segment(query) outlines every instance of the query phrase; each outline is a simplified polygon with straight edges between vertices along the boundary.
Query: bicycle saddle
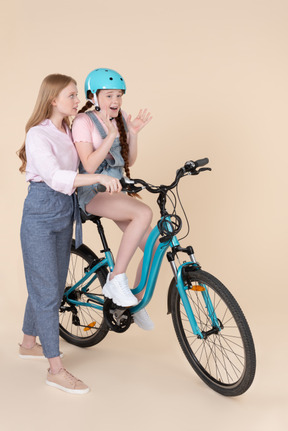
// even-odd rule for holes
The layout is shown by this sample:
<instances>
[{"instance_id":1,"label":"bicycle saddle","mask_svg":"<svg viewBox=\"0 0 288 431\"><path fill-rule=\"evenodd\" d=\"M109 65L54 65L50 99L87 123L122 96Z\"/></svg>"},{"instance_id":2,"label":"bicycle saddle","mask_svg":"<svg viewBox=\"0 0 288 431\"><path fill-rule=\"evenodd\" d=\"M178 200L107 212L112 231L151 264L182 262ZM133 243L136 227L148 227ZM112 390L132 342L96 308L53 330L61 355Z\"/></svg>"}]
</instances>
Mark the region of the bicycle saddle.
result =
<instances>
[{"instance_id":1,"label":"bicycle saddle","mask_svg":"<svg viewBox=\"0 0 288 431\"><path fill-rule=\"evenodd\" d=\"M91 221L95 223L101 219L101 218L102 217L91 214L87 215L89 214L86 213L80 208L79 208L80 210L81 222L84 223L87 221Z\"/></svg>"}]
</instances>

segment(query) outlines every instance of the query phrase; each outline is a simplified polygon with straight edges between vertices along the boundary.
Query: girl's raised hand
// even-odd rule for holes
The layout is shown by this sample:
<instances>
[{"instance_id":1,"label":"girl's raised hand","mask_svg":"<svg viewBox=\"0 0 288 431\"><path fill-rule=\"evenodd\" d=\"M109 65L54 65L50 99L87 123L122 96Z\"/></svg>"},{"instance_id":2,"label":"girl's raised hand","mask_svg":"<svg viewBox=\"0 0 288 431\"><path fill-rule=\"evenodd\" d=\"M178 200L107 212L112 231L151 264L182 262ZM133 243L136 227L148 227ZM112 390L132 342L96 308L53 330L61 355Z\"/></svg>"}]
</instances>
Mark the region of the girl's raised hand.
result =
<instances>
[{"instance_id":1,"label":"girl's raised hand","mask_svg":"<svg viewBox=\"0 0 288 431\"><path fill-rule=\"evenodd\" d=\"M110 115L108 114L108 110L104 109L105 110L100 109L102 110L97 113L97 114L101 119L106 126L108 130L108 133L112 133L117 134L117 129L114 125L110 118Z\"/></svg>"},{"instance_id":2,"label":"girl's raised hand","mask_svg":"<svg viewBox=\"0 0 288 431\"><path fill-rule=\"evenodd\" d=\"M127 121L127 126L130 133L134 134L138 134L140 130L150 122L152 118L151 114L146 109L142 110L140 110L136 118L132 121L131 119L131 115L128 116Z\"/></svg>"}]
</instances>

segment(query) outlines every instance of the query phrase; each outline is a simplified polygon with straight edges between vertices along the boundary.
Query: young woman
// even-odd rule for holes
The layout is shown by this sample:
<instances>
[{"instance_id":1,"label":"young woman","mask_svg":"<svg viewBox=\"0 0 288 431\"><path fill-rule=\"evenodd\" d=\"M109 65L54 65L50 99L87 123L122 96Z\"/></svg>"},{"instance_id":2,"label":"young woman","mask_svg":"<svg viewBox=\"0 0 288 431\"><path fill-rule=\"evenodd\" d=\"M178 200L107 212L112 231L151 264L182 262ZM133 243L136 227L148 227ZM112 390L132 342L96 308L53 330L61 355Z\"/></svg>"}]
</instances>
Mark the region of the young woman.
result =
<instances>
[{"instance_id":1,"label":"young woman","mask_svg":"<svg viewBox=\"0 0 288 431\"><path fill-rule=\"evenodd\" d=\"M79 102L75 80L68 76L57 74L46 76L42 83L34 110L26 126L26 139L18 153L22 163L19 171L26 172L26 180L30 182L29 189L24 205L21 229L21 241L28 294L23 326L23 340L18 352L21 358L47 357L50 365L46 382L47 384L72 393L85 393L89 391L89 387L69 373L63 366L59 349L59 308L64 290L69 261L73 223L76 219L76 240L78 247L81 243L81 225L78 206L74 191L76 187L98 182L106 186L109 193L118 192L122 189L117 178L98 174L85 175L77 173L79 161L71 136L68 120L69 116L76 116ZM41 345L36 342L36 335L40 337Z\"/></svg>"},{"instance_id":2,"label":"young woman","mask_svg":"<svg viewBox=\"0 0 288 431\"><path fill-rule=\"evenodd\" d=\"M72 136L81 161L79 172L89 174L96 172L106 174L120 179L125 172L126 176L130 176L129 167L135 162L137 155L137 141L138 133L148 124L152 117L149 112L141 110L134 120L121 111L122 97L126 90L124 79L114 70L101 68L92 71L87 77L85 83L85 94L88 100L86 104L79 112L72 125ZM78 194L80 207L88 213L112 219L123 232L121 243L116 257L114 271L108 275L106 283L103 288L104 295L120 306L132 306L137 304L138 300L132 293L129 287L126 272L129 263L137 248L144 250L146 241L151 230L150 225L152 217L151 209L141 201L124 193L113 194L103 193L95 194L91 186L89 187L79 187ZM145 309L143 309L133 315L135 323L143 329L150 330L154 326ZM138 268L134 287L139 283L142 261ZM95 109L91 111L86 111L94 105Z\"/></svg>"}]
</instances>

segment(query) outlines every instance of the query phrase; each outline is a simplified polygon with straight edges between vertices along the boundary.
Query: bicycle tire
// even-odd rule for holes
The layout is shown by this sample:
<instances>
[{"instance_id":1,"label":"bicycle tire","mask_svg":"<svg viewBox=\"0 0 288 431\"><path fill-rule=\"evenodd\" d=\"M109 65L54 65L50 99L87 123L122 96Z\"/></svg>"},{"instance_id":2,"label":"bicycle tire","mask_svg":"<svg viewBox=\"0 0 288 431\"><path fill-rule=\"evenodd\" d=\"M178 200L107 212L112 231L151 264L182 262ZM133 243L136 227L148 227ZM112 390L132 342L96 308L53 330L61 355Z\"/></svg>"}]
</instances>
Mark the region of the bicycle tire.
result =
<instances>
[{"instance_id":1,"label":"bicycle tire","mask_svg":"<svg viewBox=\"0 0 288 431\"><path fill-rule=\"evenodd\" d=\"M103 340L109 331L109 329L104 319L103 311L87 306L77 306L70 303L64 296L59 311L59 331L61 337L71 344L81 347L90 347L97 344ZM94 262L99 260L92 250L83 244L76 250L74 241L72 242L69 266L66 282L65 291L77 283L85 274L85 269ZM89 293L94 293L99 296L103 296L102 292L102 288L106 281L108 270L102 266L96 272L97 277L89 287ZM82 302L86 302L90 299L80 292L84 284L82 284L72 293L71 298L78 299Z\"/></svg>"},{"instance_id":2,"label":"bicycle tire","mask_svg":"<svg viewBox=\"0 0 288 431\"><path fill-rule=\"evenodd\" d=\"M193 333L176 285L175 278L171 283L171 311L174 328L180 345L191 366L201 379L213 390L225 396L239 396L248 390L254 379L256 368L256 357L254 343L250 329L242 310L233 296L225 286L216 278L210 274L201 270L187 272L184 282L192 287L204 284L207 288L218 319L223 324L223 329L217 334L212 334L203 340ZM202 333L211 330L211 321L201 293L190 289L186 292L198 326Z\"/></svg>"}]
</instances>

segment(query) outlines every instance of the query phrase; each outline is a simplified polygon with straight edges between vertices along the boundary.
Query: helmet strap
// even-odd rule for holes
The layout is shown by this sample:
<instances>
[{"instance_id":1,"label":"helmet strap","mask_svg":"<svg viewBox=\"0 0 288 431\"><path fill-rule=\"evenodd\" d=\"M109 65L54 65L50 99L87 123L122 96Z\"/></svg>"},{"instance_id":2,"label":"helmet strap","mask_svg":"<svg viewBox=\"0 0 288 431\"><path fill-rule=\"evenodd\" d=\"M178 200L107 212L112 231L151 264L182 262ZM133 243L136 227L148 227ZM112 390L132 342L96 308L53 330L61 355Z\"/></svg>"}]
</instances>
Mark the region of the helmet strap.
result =
<instances>
[{"instance_id":1,"label":"helmet strap","mask_svg":"<svg viewBox=\"0 0 288 431\"><path fill-rule=\"evenodd\" d=\"M100 111L100 107L99 107L97 98L96 93L93 95L93 99L92 100L95 106L95 110L99 112Z\"/></svg>"}]
</instances>

